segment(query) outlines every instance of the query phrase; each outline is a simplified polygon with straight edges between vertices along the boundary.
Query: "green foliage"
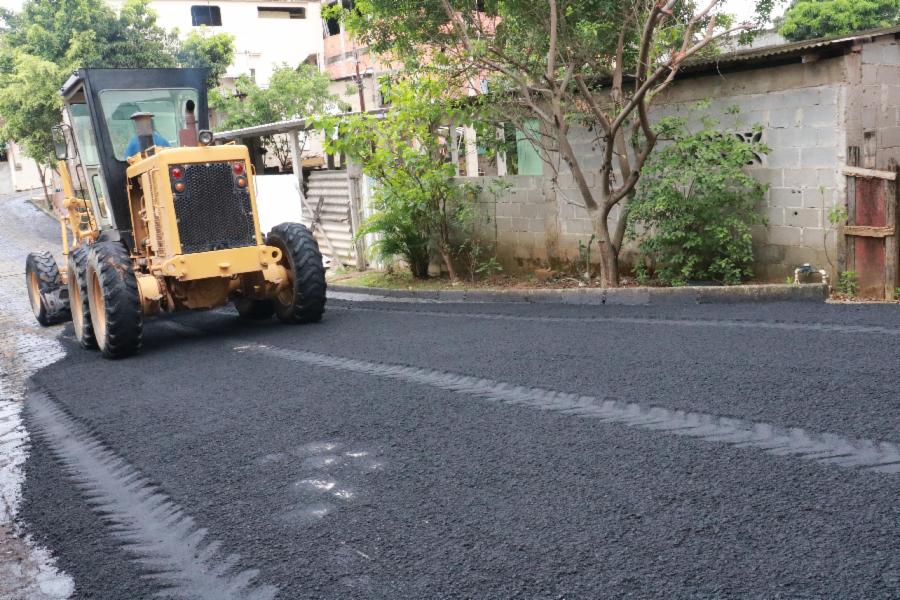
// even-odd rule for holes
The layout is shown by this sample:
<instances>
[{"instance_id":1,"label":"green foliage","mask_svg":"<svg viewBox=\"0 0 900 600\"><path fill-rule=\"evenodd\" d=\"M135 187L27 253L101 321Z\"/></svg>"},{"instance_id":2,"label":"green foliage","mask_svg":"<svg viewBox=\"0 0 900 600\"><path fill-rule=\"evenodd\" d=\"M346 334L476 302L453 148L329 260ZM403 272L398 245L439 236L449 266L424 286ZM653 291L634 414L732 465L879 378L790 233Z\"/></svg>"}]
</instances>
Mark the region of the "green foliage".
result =
<instances>
[{"instance_id":1,"label":"green foliage","mask_svg":"<svg viewBox=\"0 0 900 600\"><path fill-rule=\"evenodd\" d=\"M59 92L60 82L66 75L59 66L48 60L22 52L11 54L11 71L1 76L3 84L0 88L0 114L4 119L0 132L0 139L18 141L27 155L42 164L52 164L54 157L51 128L60 122L62 100Z\"/></svg>"},{"instance_id":2,"label":"green foliage","mask_svg":"<svg viewBox=\"0 0 900 600\"><path fill-rule=\"evenodd\" d=\"M42 164L54 163L49 129L61 121L59 90L69 75L80 67L134 68L192 66L209 66L219 75L233 59L233 40L226 34L211 35L192 33L181 45L175 32L169 32L158 25L156 13L149 6L151 0L126 0L117 13L103 0L27 0L18 14L6 10L0 13L4 26L0 31L0 114L6 122L0 132L5 139L13 139L21 143L27 154Z\"/></svg>"},{"instance_id":3,"label":"green foliage","mask_svg":"<svg viewBox=\"0 0 900 600\"><path fill-rule=\"evenodd\" d=\"M477 239L473 237L468 237L458 248L458 255L463 261L470 278L472 284L475 284L479 276L493 279L498 274L504 270L494 253Z\"/></svg>"},{"instance_id":4,"label":"green foliage","mask_svg":"<svg viewBox=\"0 0 900 600\"><path fill-rule=\"evenodd\" d=\"M859 289L858 279L855 271L844 271L839 274L836 290L840 295L848 297L855 297L858 295Z\"/></svg>"},{"instance_id":5,"label":"green foliage","mask_svg":"<svg viewBox=\"0 0 900 600\"><path fill-rule=\"evenodd\" d=\"M358 114L320 118L317 125L326 131L326 150L330 153L342 153L361 164L365 173L377 182L374 198L375 215L365 222L361 232L380 234L376 250L385 258L403 256L417 277L427 276L427 258L433 250L441 257L450 275L454 278L452 235L469 220L468 204L465 200L470 189L454 183L455 168L448 160L446 122L468 122L461 108L446 97L446 83L438 78L413 76L395 82L388 91L390 108L384 116Z\"/></svg>"},{"instance_id":6,"label":"green foliage","mask_svg":"<svg viewBox=\"0 0 900 600\"><path fill-rule=\"evenodd\" d=\"M177 53L177 58L180 66L189 67L204 67L209 69L207 80L207 87L212 90L217 86L220 79L225 73L233 59L235 48L235 36L225 33L214 34L210 32L204 26L190 32L183 41Z\"/></svg>"},{"instance_id":7,"label":"green foliage","mask_svg":"<svg viewBox=\"0 0 900 600\"><path fill-rule=\"evenodd\" d=\"M210 106L225 117L220 127L227 130L242 128L295 118L311 116L330 108L337 98L329 90L330 78L311 65L303 64L295 69L283 64L272 72L268 88L261 88L247 76L241 76L235 82L235 93L213 89L210 93ZM267 136L262 140L265 147L276 155L283 168L291 163L290 146L285 136Z\"/></svg>"},{"instance_id":8,"label":"green foliage","mask_svg":"<svg viewBox=\"0 0 900 600\"><path fill-rule=\"evenodd\" d=\"M493 279L499 273L503 272L503 268L495 256L489 256L487 259L480 261L476 269L476 273L479 275L485 276Z\"/></svg>"},{"instance_id":9,"label":"green foliage","mask_svg":"<svg viewBox=\"0 0 900 600\"><path fill-rule=\"evenodd\" d=\"M177 45L177 36L157 25L156 14L149 6L149 0L127 0L117 14L104 0L30 0L24 4L21 12L7 16L7 30L3 35L3 50L14 49L55 63L70 70L79 67L103 66L112 68L143 67L176 67L174 52Z\"/></svg>"},{"instance_id":10,"label":"green foliage","mask_svg":"<svg viewBox=\"0 0 900 600\"><path fill-rule=\"evenodd\" d=\"M820 37L844 35L864 30L891 26L900 22L900 0L795 0L785 14L780 30L781 34L791 41L798 41Z\"/></svg>"},{"instance_id":11,"label":"green foliage","mask_svg":"<svg viewBox=\"0 0 900 600\"><path fill-rule=\"evenodd\" d=\"M842 204L838 204L829 209L827 215L828 220L832 227L837 227L847 221L849 217L848 211L846 205Z\"/></svg>"},{"instance_id":12,"label":"green foliage","mask_svg":"<svg viewBox=\"0 0 900 600\"><path fill-rule=\"evenodd\" d=\"M579 255L579 262L578 267L585 280L589 282L591 278L592 263L591 256L591 247L596 239L596 235L592 234L586 245L580 240L578 241Z\"/></svg>"},{"instance_id":13,"label":"green foliage","mask_svg":"<svg viewBox=\"0 0 900 600\"><path fill-rule=\"evenodd\" d=\"M639 240L642 263L650 262L655 265L655 275L661 282L683 286L688 280L711 280L733 284L751 276L752 253L751 226L763 221L757 208L766 188L745 172L745 166L769 151L765 145L722 130L714 119L704 118L698 131L688 131L685 120L670 118L662 121L658 129L668 144L657 150L644 167L642 179L627 215L629 237ZM647 267L642 265L638 272L639 277L648 277ZM647 233L638 236L637 226L643 226Z\"/></svg>"},{"instance_id":14,"label":"green foliage","mask_svg":"<svg viewBox=\"0 0 900 600\"><path fill-rule=\"evenodd\" d=\"M329 16L343 18L348 29L379 53L387 53L419 66L433 59L445 63L463 57L453 55L459 48L459 31L448 25L447 12L442 2L414 0L357 0L350 10L330 9ZM637 44L650 3L642 0L559 0L558 49L560 64L569 59L589 71L604 75L611 71L620 33L624 33L627 41L624 58L632 70L637 57ZM474 10L474 0L447 0L448 4L465 24L468 31L479 34L472 52L490 54L503 63L516 64L528 71L546 72L546 55L550 46L550 27L548 3L531 0L486 0L481 3L483 11ZM660 31L658 55L681 44L686 22L702 3L692 0L679 0L674 3L671 20ZM759 13L765 16L771 12L773 0L757 0L755 4ZM718 11L716 24L723 27L731 25L734 19ZM700 23L697 32L702 32L710 22L708 18ZM436 56L427 48L441 48L442 52Z\"/></svg>"},{"instance_id":15,"label":"green foliage","mask_svg":"<svg viewBox=\"0 0 900 600\"><path fill-rule=\"evenodd\" d=\"M737 28L732 17L721 10L723 3L700 0L559 0L555 2L520 0L356 0L350 10L334 10L365 47L418 69L427 69L444 80L447 89L487 88L487 93L477 94L470 101L480 105L482 118L495 126L511 123L557 177L562 162L580 183L578 192L600 238L601 278L610 285L618 284L618 255L625 229L618 227L610 231L606 220L597 216L630 199L644 160L656 142L644 118L650 105L689 56L716 53L715 40L727 32L752 29L752 23ZM596 186L583 185L586 165L569 138L576 125L596 133L600 165L590 169L609 173L618 168L622 177ZM763 22L775 0L758 0L754 3ZM504 135L506 146L515 140Z\"/></svg>"}]
</instances>

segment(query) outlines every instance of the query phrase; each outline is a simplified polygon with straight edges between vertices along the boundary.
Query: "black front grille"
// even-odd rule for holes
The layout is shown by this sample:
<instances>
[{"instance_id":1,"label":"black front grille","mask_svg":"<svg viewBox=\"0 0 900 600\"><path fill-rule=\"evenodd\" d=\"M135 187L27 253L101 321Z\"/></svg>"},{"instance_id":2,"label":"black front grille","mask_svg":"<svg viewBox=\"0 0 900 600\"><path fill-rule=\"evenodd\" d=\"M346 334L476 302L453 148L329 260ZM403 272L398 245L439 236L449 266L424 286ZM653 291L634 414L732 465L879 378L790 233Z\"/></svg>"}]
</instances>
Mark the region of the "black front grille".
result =
<instances>
[{"instance_id":1,"label":"black front grille","mask_svg":"<svg viewBox=\"0 0 900 600\"><path fill-rule=\"evenodd\" d=\"M183 253L193 253L256 245L252 207L248 190L237 187L230 163L185 164L183 176L184 189L181 193L173 190L178 229Z\"/></svg>"}]
</instances>

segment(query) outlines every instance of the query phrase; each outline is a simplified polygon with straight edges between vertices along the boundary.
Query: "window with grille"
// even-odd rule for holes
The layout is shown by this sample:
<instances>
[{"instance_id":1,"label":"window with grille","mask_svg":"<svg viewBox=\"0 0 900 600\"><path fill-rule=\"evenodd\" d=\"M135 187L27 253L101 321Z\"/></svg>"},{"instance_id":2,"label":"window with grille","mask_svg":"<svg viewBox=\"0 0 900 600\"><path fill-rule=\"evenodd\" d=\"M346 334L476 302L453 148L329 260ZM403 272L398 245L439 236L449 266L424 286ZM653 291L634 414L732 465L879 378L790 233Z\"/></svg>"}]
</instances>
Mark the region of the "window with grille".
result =
<instances>
[{"instance_id":1,"label":"window with grille","mask_svg":"<svg viewBox=\"0 0 900 600\"><path fill-rule=\"evenodd\" d=\"M221 26L222 24L220 7L213 5L195 5L191 7L192 26Z\"/></svg>"}]
</instances>

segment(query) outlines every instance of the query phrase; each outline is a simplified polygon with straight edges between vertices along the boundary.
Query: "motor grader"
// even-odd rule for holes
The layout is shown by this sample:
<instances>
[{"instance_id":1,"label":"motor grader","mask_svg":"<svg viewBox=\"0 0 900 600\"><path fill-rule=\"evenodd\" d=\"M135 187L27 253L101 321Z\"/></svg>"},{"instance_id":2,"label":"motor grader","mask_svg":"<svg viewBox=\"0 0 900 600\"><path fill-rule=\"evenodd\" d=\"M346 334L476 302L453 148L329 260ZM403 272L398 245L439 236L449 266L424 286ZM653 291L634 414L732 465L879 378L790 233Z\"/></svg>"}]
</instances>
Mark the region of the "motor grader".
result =
<instances>
[{"instance_id":1,"label":"motor grader","mask_svg":"<svg viewBox=\"0 0 900 600\"><path fill-rule=\"evenodd\" d=\"M259 227L253 165L246 145L215 145L208 123L205 69L80 69L63 86L64 122L52 131L65 200L61 226L65 266L58 266L51 253L31 253L26 260L26 281L30 302L38 322L46 326L72 319L77 340L84 348L97 348L110 359L132 355L140 349L144 318L162 313L210 309L232 302L241 318L266 319L275 315L285 323L319 322L324 312L326 287L322 256L310 231L300 223L283 223L264 236Z\"/></svg>"}]
</instances>

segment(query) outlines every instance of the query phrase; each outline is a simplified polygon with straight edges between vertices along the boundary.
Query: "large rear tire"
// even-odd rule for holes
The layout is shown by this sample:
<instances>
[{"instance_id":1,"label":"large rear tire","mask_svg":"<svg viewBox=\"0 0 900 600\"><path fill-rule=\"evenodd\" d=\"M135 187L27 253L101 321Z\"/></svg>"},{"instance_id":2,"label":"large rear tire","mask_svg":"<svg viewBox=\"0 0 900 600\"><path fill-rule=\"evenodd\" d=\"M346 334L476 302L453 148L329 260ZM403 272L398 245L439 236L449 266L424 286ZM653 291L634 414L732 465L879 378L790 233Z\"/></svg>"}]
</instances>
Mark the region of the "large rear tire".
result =
<instances>
[{"instance_id":1,"label":"large rear tire","mask_svg":"<svg viewBox=\"0 0 900 600\"><path fill-rule=\"evenodd\" d=\"M30 304L36 319L44 327L68 321L70 317L69 309L67 304L54 307L48 304L47 296L56 293L63 287L61 275L56 261L50 252L37 252L28 254L26 261L26 284Z\"/></svg>"},{"instance_id":2,"label":"large rear tire","mask_svg":"<svg viewBox=\"0 0 900 600\"><path fill-rule=\"evenodd\" d=\"M326 302L326 289L325 272L321 254L314 236L304 225L296 223L284 223L275 227L267 236L267 244L279 248L282 253L281 265L287 270L290 280L289 285L274 298L275 312L279 319L286 323L297 324L317 322L321 320Z\"/></svg>"},{"instance_id":3,"label":"large rear tire","mask_svg":"<svg viewBox=\"0 0 900 600\"><path fill-rule=\"evenodd\" d=\"M87 349L97 349L98 347L91 320L86 274L89 251L88 247L82 246L72 250L69 254L68 261L68 283L70 306L75 335L81 346Z\"/></svg>"},{"instance_id":4,"label":"large rear tire","mask_svg":"<svg viewBox=\"0 0 900 600\"><path fill-rule=\"evenodd\" d=\"M142 336L142 311L136 278L128 250L120 242L103 242L93 244L89 252L86 273L86 282L90 311L90 317L98 347L106 358L121 358L135 354L140 349Z\"/></svg>"}]
</instances>

